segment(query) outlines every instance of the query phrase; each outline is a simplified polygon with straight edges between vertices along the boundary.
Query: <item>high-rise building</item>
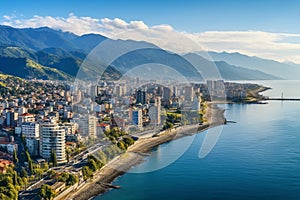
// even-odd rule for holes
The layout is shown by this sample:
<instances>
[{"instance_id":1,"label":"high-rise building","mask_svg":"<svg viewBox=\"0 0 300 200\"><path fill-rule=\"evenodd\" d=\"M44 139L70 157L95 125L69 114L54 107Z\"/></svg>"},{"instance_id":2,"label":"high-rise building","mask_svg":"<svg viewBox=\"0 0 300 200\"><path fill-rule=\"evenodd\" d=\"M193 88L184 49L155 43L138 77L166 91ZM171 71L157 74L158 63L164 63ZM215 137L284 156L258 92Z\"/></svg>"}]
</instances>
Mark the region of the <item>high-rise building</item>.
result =
<instances>
[{"instance_id":1,"label":"high-rise building","mask_svg":"<svg viewBox=\"0 0 300 200\"><path fill-rule=\"evenodd\" d=\"M18 113L13 111L8 111L6 114L6 125L9 126L16 126L17 124L18 117Z\"/></svg>"},{"instance_id":2,"label":"high-rise building","mask_svg":"<svg viewBox=\"0 0 300 200\"><path fill-rule=\"evenodd\" d=\"M168 87L164 87L163 90L163 99L162 97L163 101L169 101L171 96L171 91Z\"/></svg>"},{"instance_id":3,"label":"high-rise building","mask_svg":"<svg viewBox=\"0 0 300 200\"><path fill-rule=\"evenodd\" d=\"M133 124L139 127L142 127L142 121L143 123L142 118L142 109L135 109L131 110L131 119Z\"/></svg>"},{"instance_id":4,"label":"high-rise building","mask_svg":"<svg viewBox=\"0 0 300 200\"><path fill-rule=\"evenodd\" d=\"M201 109L201 99L202 99L200 94L198 95L194 98L194 99L192 107L192 110L200 111Z\"/></svg>"},{"instance_id":5,"label":"high-rise building","mask_svg":"<svg viewBox=\"0 0 300 200\"><path fill-rule=\"evenodd\" d=\"M193 100L194 95L194 91L193 86L187 86L184 88L185 92L185 100L188 101L192 102Z\"/></svg>"},{"instance_id":6,"label":"high-rise building","mask_svg":"<svg viewBox=\"0 0 300 200\"><path fill-rule=\"evenodd\" d=\"M207 85L209 92L209 93L211 97L220 98L225 98L226 94L225 93L225 87L224 80L207 80Z\"/></svg>"},{"instance_id":7,"label":"high-rise building","mask_svg":"<svg viewBox=\"0 0 300 200\"><path fill-rule=\"evenodd\" d=\"M115 92L114 93L116 97L120 97L124 94L122 94L122 90L120 85L116 85L115 88Z\"/></svg>"},{"instance_id":8,"label":"high-rise building","mask_svg":"<svg viewBox=\"0 0 300 200\"><path fill-rule=\"evenodd\" d=\"M95 116L89 115L85 115L87 116L82 117L75 121L78 123L79 127L79 133L84 136L89 136L93 138L97 137L96 136L97 124L97 120Z\"/></svg>"},{"instance_id":9,"label":"high-rise building","mask_svg":"<svg viewBox=\"0 0 300 200\"><path fill-rule=\"evenodd\" d=\"M162 86L158 86L157 88L156 95L158 96L162 96L163 92L163 87Z\"/></svg>"},{"instance_id":10,"label":"high-rise building","mask_svg":"<svg viewBox=\"0 0 300 200\"><path fill-rule=\"evenodd\" d=\"M144 91L138 90L136 94L136 104L142 103L140 104L146 104L146 92Z\"/></svg>"},{"instance_id":11,"label":"high-rise building","mask_svg":"<svg viewBox=\"0 0 300 200\"><path fill-rule=\"evenodd\" d=\"M50 161L51 159L51 154L53 150L56 155L57 161L58 163L62 163L66 162L65 141L65 129L57 124L57 122L53 120L48 120L43 122L40 125L40 155L44 158Z\"/></svg>"},{"instance_id":12,"label":"high-rise building","mask_svg":"<svg viewBox=\"0 0 300 200\"><path fill-rule=\"evenodd\" d=\"M94 138L96 137L97 121L96 117L94 116L89 115L88 118L88 134L90 137Z\"/></svg>"},{"instance_id":13,"label":"high-rise building","mask_svg":"<svg viewBox=\"0 0 300 200\"><path fill-rule=\"evenodd\" d=\"M178 88L179 87L175 86L173 88L173 97L179 96L178 92Z\"/></svg>"},{"instance_id":14,"label":"high-rise building","mask_svg":"<svg viewBox=\"0 0 300 200\"><path fill-rule=\"evenodd\" d=\"M90 88L90 95L93 100L97 95L98 97L99 92L98 88L100 88L98 86L94 85L93 84Z\"/></svg>"},{"instance_id":15,"label":"high-rise building","mask_svg":"<svg viewBox=\"0 0 300 200\"><path fill-rule=\"evenodd\" d=\"M126 85L122 84L118 85L116 85L114 94L115 94L116 97L124 97L122 96L126 95Z\"/></svg>"},{"instance_id":16,"label":"high-rise building","mask_svg":"<svg viewBox=\"0 0 300 200\"><path fill-rule=\"evenodd\" d=\"M161 123L161 101L160 97L157 97L155 100L155 101L154 105L149 108L149 112L150 122L151 120L150 124L153 125L160 125Z\"/></svg>"}]
</instances>

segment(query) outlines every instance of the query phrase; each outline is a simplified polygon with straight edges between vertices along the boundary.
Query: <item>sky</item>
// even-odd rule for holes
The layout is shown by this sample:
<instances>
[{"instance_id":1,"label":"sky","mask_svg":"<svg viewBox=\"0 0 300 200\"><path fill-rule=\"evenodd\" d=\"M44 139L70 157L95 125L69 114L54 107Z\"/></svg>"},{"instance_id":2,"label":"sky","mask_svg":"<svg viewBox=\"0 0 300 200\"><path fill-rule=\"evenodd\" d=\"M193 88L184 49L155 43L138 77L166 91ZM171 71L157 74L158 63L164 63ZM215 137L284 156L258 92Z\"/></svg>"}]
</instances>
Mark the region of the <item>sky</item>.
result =
<instances>
[{"instance_id":1,"label":"sky","mask_svg":"<svg viewBox=\"0 0 300 200\"><path fill-rule=\"evenodd\" d=\"M295 0L280 1L276 0L196 0L182 0L164 1L154 0L150 1L134 0L104 0L82 0L62 1L54 0L48 1L18 0L0 0L0 24L18 27L34 27L47 26L73 32L80 35L92 32L101 34L111 37L119 37L123 39L132 38L130 39L145 40L144 34L159 34L161 38L149 41L159 44L167 39L166 35L171 34L173 39L185 37L200 44L202 49L216 51L238 52L253 56L258 56L281 61L291 61L300 63L300 27L300 2ZM183 45L178 51L197 51L194 47L178 43L177 47ZM173 50L170 46L171 41L161 47ZM130 35L123 33L130 31ZM121 36L115 36L121 32Z\"/></svg>"}]
</instances>

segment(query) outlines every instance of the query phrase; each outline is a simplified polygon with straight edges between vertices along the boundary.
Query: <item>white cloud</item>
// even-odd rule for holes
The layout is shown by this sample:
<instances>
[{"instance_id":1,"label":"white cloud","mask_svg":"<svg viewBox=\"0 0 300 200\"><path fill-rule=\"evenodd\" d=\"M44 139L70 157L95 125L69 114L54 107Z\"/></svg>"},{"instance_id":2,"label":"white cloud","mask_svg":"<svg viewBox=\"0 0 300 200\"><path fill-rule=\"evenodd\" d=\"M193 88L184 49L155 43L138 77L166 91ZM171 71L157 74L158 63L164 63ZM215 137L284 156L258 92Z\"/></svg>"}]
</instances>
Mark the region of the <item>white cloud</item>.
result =
<instances>
[{"instance_id":1,"label":"white cloud","mask_svg":"<svg viewBox=\"0 0 300 200\"><path fill-rule=\"evenodd\" d=\"M131 21L129 27L129 28L134 29L148 29L148 26L142 21Z\"/></svg>"},{"instance_id":2,"label":"white cloud","mask_svg":"<svg viewBox=\"0 0 300 200\"><path fill-rule=\"evenodd\" d=\"M2 24L21 28L28 27L37 28L35 27L47 26L56 29L60 29L64 31L69 31L79 35L90 33L97 33L112 38L143 40L153 43L165 49L177 52L187 52L203 50L217 51L238 52L253 56L257 56L282 61L287 60L300 63L300 34L273 33L258 31L211 31L196 33L192 33L182 32L174 30L172 26L165 24L150 26L146 25L143 21L133 21L127 22L119 18L111 19L107 18L99 19L88 17L79 17L70 12L69 17L35 16L29 19L7 15L3 16Z\"/></svg>"},{"instance_id":3,"label":"white cloud","mask_svg":"<svg viewBox=\"0 0 300 200\"><path fill-rule=\"evenodd\" d=\"M11 16L5 15L2 17L6 20L11 20Z\"/></svg>"}]
</instances>

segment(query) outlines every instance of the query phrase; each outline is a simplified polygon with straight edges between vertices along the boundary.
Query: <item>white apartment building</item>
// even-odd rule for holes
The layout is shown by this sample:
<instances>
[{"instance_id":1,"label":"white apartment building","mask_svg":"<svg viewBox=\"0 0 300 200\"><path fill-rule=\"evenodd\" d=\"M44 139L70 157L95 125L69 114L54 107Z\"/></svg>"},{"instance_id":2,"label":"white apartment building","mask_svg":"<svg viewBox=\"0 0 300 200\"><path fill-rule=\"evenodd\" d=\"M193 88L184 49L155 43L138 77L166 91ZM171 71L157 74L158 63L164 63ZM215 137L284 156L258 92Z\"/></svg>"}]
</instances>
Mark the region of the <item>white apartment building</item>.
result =
<instances>
[{"instance_id":1,"label":"white apartment building","mask_svg":"<svg viewBox=\"0 0 300 200\"><path fill-rule=\"evenodd\" d=\"M22 135L26 137L27 138L38 138L40 134L39 129L39 124L31 122L27 122L23 123L21 127L22 129Z\"/></svg>"},{"instance_id":2,"label":"white apartment building","mask_svg":"<svg viewBox=\"0 0 300 200\"><path fill-rule=\"evenodd\" d=\"M66 133L65 128L62 127L57 124L56 121L52 120L48 120L43 122L40 124L40 155L44 158L48 160L51 160L51 154L52 150L55 152L57 160L58 163L62 163L66 162L65 141L65 137Z\"/></svg>"}]
</instances>

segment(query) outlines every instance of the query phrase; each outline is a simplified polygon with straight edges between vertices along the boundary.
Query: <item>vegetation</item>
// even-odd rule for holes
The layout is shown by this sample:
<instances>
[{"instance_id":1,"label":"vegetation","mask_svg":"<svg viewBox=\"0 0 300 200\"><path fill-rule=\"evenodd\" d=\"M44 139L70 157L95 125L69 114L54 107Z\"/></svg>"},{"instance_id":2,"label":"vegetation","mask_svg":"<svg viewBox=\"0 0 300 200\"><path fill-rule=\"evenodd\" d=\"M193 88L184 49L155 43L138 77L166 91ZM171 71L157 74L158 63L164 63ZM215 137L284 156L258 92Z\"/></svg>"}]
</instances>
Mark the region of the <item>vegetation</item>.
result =
<instances>
[{"instance_id":1,"label":"vegetation","mask_svg":"<svg viewBox=\"0 0 300 200\"><path fill-rule=\"evenodd\" d=\"M130 136L124 131L118 128L114 128L106 132L105 130L105 134L107 138L108 137L113 144L117 144L113 147L109 147L112 149L107 149L106 151L110 154L105 154L110 158L115 155L121 152L124 152L130 145L134 144L134 141L132 137ZM115 146L120 149L117 151L115 150Z\"/></svg>"},{"instance_id":2,"label":"vegetation","mask_svg":"<svg viewBox=\"0 0 300 200\"><path fill-rule=\"evenodd\" d=\"M106 155L108 157L106 158L110 160L112 159L118 155L124 152L122 149L121 149L116 145L113 144L109 146L104 149L103 151Z\"/></svg>"},{"instance_id":3,"label":"vegetation","mask_svg":"<svg viewBox=\"0 0 300 200\"><path fill-rule=\"evenodd\" d=\"M27 163L28 161L28 167L31 174L34 174L33 162L29 153L27 149L25 152Z\"/></svg>"},{"instance_id":4,"label":"vegetation","mask_svg":"<svg viewBox=\"0 0 300 200\"><path fill-rule=\"evenodd\" d=\"M63 182L66 183L67 186L72 185L73 185L79 181L78 177L75 175L71 173L64 172L58 176L57 181Z\"/></svg>"},{"instance_id":5,"label":"vegetation","mask_svg":"<svg viewBox=\"0 0 300 200\"><path fill-rule=\"evenodd\" d=\"M12 167L8 167L6 171L6 174L0 174L0 199L3 200L16 200L18 197L18 193L20 189L22 186L27 184L27 180L28 179L19 177L16 171L14 171Z\"/></svg>"},{"instance_id":6,"label":"vegetation","mask_svg":"<svg viewBox=\"0 0 300 200\"><path fill-rule=\"evenodd\" d=\"M14 164L17 164L19 161L17 154L17 152L15 149L13 152L13 160Z\"/></svg>"},{"instance_id":7,"label":"vegetation","mask_svg":"<svg viewBox=\"0 0 300 200\"><path fill-rule=\"evenodd\" d=\"M163 130L166 130L173 129L174 126L173 123L167 121L164 125L163 128Z\"/></svg>"},{"instance_id":8,"label":"vegetation","mask_svg":"<svg viewBox=\"0 0 300 200\"><path fill-rule=\"evenodd\" d=\"M43 184L41 187L39 194L40 197L46 200L52 200L55 196L56 195L54 190L48 185L47 184Z\"/></svg>"},{"instance_id":9,"label":"vegetation","mask_svg":"<svg viewBox=\"0 0 300 200\"><path fill-rule=\"evenodd\" d=\"M55 171L51 169L52 170L47 171L47 175L51 178L53 178L56 174L56 172Z\"/></svg>"},{"instance_id":10,"label":"vegetation","mask_svg":"<svg viewBox=\"0 0 300 200\"><path fill-rule=\"evenodd\" d=\"M88 166L84 166L83 168L82 166L82 172L84 180L88 180L87 179L92 177L93 176L93 172L90 170Z\"/></svg>"},{"instance_id":11,"label":"vegetation","mask_svg":"<svg viewBox=\"0 0 300 200\"><path fill-rule=\"evenodd\" d=\"M101 150L97 153L98 158L103 164L104 166L107 162L107 157L105 153Z\"/></svg>"}]
</instances>

